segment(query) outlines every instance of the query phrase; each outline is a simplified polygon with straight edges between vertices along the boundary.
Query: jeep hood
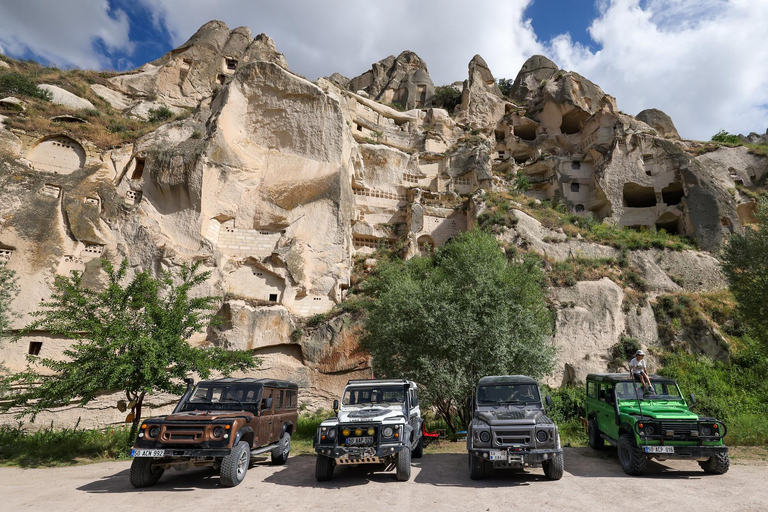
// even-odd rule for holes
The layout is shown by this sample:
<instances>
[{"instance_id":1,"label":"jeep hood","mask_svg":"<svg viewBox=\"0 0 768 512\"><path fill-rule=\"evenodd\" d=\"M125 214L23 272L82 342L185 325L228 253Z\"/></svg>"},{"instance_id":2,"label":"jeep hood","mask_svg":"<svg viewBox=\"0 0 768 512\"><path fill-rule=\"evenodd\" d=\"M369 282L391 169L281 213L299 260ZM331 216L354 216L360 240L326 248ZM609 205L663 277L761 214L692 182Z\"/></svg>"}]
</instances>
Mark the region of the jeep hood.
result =
<instances>
[{"instance_id":1,"label":"jeep hood","mask_svg":"<svg viewBox=\"0 0 768 512\"><path fill-rule=\"evenodd\" d=\"M370 407L342 409L338 412L338 421L341 423L350 423L370 421L384 421L382 420L398 417L403 417L402 407L398 406L374 406Z\"/></svg>"},{"instance_id":2,"label":"jeep hood","mask_svg":"<svg viewBox=\"0 0 768 512\"><path fill-rule=\"evenodd\" d=\"M509 405L490 409L475 410L474 414L474 418L484 421L490 425L506 424L513 423L534 423L541 418L545 418L543 411L537 408L528 408Z\"/></svg>"},{"instance_id":3,"label":"jeep hood","mask_svg":"<svg viewBox=\"0 0 768 512\"><path fill-rule=\"evenodd\" d=\"M638 408L636 401L628 404L623 404L619 407L623 413L634 415L641 415L658 420L669 420L698 421L699 416L688 409L685 405L679 404L653 404L646 402L642 403Z\"/></svg>"},{"instance_id":4,"label":"jeep hood","mask_svg":"<svg viewBox=\"0 0 768 512\"><path fill-rule=\"evenodd\" d=\"M253 416L252 412L242 411L233 411L229 410L225 411L200 411L187 411L168 415L160 419L168 421L203 421L208 422L220 419L232 418L246 416Z\"/></svg>"}]
</instances>

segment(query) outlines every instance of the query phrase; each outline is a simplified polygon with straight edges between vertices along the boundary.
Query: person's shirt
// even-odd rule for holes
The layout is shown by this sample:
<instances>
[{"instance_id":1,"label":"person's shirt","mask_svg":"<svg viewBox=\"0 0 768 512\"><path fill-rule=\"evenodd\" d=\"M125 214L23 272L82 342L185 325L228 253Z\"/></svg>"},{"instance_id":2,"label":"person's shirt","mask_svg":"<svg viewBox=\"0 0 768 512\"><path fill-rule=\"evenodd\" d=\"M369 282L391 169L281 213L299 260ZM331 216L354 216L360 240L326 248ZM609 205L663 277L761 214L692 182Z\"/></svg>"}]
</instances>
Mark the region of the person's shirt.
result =
<instances>
[{"instance_id":1,"label":"person's shirt","mask_svg":"<svg viewBox=\"0 0 768 512\"><path fill-rule=\"evenodd\" d=\"M636 375L642 373L646 368L646 363L644 359L639 361L634 357L630 362L629 366L632 373Z\"/></svg>"}]
</instances>

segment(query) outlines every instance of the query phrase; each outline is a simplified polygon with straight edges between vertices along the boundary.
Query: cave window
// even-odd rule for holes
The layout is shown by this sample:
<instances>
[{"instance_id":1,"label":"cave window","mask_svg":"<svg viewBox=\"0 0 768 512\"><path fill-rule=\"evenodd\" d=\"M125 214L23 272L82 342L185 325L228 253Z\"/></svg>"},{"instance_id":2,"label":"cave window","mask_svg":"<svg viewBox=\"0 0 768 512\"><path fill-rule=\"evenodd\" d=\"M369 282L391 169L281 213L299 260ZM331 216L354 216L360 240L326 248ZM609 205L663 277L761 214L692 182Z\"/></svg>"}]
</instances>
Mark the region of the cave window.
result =
<instances>
[{"instance_id":1,"label":"cave window","mask_svg":"<svg viewBox=\"0 0 768 512\"><path fill-rule=\"evenodd\" d=\"M142 193L141 192L133 191L128 191L125 197L127 205L128 204L136 204L140 203L142 195Z\"/></svg>"},{"instance_id":2,"label":"cave window","mask_svg":"<svg viewBox=\"0 0 768 512\"><path fill-rule=\"evenodd\" d=\"M29 355L38 356L40 353L42 346L42 342L30 342L29 345L28 349L28 353Z\"/></svg>"},{"instance_id":3,"label":"cave window","mask_svg":"<svg viewBox=\"0 0 768 512\"><path fill-rule=\"evenodd\" d=\"M236 69L238 62L236 59L231 58L227 58L225 59L226 67L227 69L232 71L236 70Z\"/></svg>"},{"instance_id":4,"label":"cave window","mask_svg":"<svg viewBox=\"0 0 768 512\"><path fill-rule=\"evenodd\" d=\"M495 139L497 142L501 142L505 140L505 132L503 131L495 131Z\"/></svg>"},{"instance_id":5,"label":"cave window","mask_svg":"<svg viewBox=\"0 0 768 512\"><path fill-rule=\"evenodd\" d=\"M579 192L580 188L580 184L577 182L573 182L570 184L570 188L571 192Z\"/></svg>"},{"instance_id":6,"label":"cave window","mask_svg":"<svg viewBox=\"0 0 768 512\"><path fill-rule=\"evenodd\" d=\"M224 85L226 81L226 76L223 74L219 74L217 78L218 78L219 83L222 85Z\"/></svg>"},{"instance_id":7,"label":"cave window","mask_svg":"<svg viewBox=\"0 0 768 512\"><path fill-rule=\"evenodd\" d=\"M269 294L269 301L272 302L277 302L278 299L278 295L276 294Z\"/></svg>"},{"instance_id":8,"label":"cave window","mask_svg":"<svg viewBox=\"0 0 768 512\"><path fill-rule=\"evenodd\" d=\"M13 249L8 249L0 248L0 260L5 261L9 261L13 253Z\"/></svg>"},{"instance_id":9,"label":"cave window","mask_svg":"<svg viewBox=\"0 0 768 512\"><path fill-rule=\"evenodd\" d=\"M645 187L631 182L625 184L623 188L624 207L636 208L653 207L657 204L655 191L653 187Z\"/></svg>"},{"instance_id":10,"label":"cave window","mask_svg":"<svg viewBox=\"0 0 768 512\"><path fill-rule=\"evenodd\" d=\"M652 163L654 158L653 155L650 154L642 155L643 163Z\"/></svg>"},{"instance_id":11,"label":"cave window","mask_svg":"<svg viewBox=\"0 0 768 512\"><path fill-rule=\"evenodd\" d=\"M668 205L676 205L680 203L684 197L684 190L682 184L678 182L672 182L666 187L662 189L662 201Z\"/></svg>"},{"instance_id":12,"label":"cave window","mask_svg":"<svg viewBox=\"0 0 768 512\"><path fill-rule=\"evenodd\" d=\"M356 124L357 131L363 132L361 131L363 131L363 127L359 124Z\"/></svg>"},{"instance_id":13,"label":"cave window","mask_svg":"<svg viewBox=\"0 0 768 512\"><path fill-rule=\"evenodd\" d=\"M130 180L138 180L142 177L145 165L145 159L141 158L136 158L135 162L135 166Z\"/></svg>"},{"instance_id":14,"label":"cave window","mask_svg":"<svg viewBox=\"0 0 768 512\"><path fill-rule=\"evenodd\" d=\"M576 204L578 205L575 205L575 212L579 212L579 213L584 211L585 210L584 205L580 204Z\"/></svg>"},{"instance_id":15,"label":"cave window","mask_svg":"<svg viewBox=\"0 0 768 512\"><path fill-rule=\"evenodd\" d=\"M573 170L579 170L581 167L581 162L579 161L573 161L571 164L572 171Z\"/></svg>"},{"instance_id":16,"label":"cave window","mask_svg":"<svg viewBox=\"0 0 768 512\"><path fill-rule=\"evenodd\" d=\"M645 172L647 176L652 176L652 172L649 168L649 170L646 170Z\"/></svg>"},{"instance_id":17,"label":"cave window","mask_svg":"<svg viewBox=\"0 0 768 512\"><path fill-rule=\"evenodd\" d=\"M418 100L416 103L415 107L418 108L422 107L426 105L427 93L427 85L418 85L417 88Z\"/></svg>"}]
</instances>

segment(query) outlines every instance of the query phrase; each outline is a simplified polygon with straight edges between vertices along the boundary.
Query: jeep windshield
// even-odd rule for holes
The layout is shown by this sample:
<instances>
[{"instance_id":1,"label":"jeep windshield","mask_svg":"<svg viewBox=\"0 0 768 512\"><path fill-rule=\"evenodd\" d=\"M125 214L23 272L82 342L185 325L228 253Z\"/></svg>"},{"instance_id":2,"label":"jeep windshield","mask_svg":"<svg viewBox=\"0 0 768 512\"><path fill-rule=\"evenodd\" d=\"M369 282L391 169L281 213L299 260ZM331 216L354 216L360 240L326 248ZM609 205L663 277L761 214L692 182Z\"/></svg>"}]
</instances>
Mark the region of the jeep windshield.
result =
<instances>
[{"instance_id":1,"label":"jeep windshield","mask_svg":"<svg viewBox=\"0 0 768 512\"><path fill-rule=\"evenodd\" d=\"M343 405L361 405L399 403L405 402L405 389L401 386L377 386L375 387L359 387L349 388L345 390L343 398Z\"/></svg>"},{"instance_id":2,"label":"jeep windshield","mask_svg":"<svg viewBox=\"0 0 768 512\"><path fill-rule=\"evenodd\" d=\"M262 387L260 386L237 384L205 384L203 385L197 385L187 401L180 410L183 411L206 410L218 409L225 410L236 408L248 410L257 409L261 398Z\"/></svg>"},{"instance_id":3,"label":"jeep windshield","mask_svg":"<svg viewBox=\"0 0 768 512\"><path fill-rule=\"evenodd\" d=\"M539 403L540 398L537 384L524 384L519 384L489 385L480 386L477 391L477 401L478 405L503 405L507 404L520 405Z\"/></svg>"},{"instance_id":4,"label":"jeep windshield","mask_svg":"<svg viewBox=\"0 0 768 512\"><path fill-rule=\"evenodd\" d=\"M673 381L652 381L652 385L654 393L644 390L643 386L638 382L622 382L616 384L616 395L619 400L637 400L638 398L642 400L665 401L679 401L683 399L677 384Z\"/></svg>"}]
</instances>

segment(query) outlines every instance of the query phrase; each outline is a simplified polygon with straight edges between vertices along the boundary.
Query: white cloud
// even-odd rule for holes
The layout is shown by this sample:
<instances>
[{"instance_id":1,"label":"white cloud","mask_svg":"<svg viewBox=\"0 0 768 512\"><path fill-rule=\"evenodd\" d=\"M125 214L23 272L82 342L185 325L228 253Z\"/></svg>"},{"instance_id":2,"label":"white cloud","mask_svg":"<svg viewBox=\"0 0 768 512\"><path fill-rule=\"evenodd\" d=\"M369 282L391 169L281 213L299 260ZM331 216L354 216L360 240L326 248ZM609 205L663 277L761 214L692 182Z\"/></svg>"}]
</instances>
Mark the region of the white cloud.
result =
<instances>
[{"instance_id":1,"label":"white cloud","mask_svg":"<svg viewBox=\"0 0 768 512\"><path fill-rule=\"evenodd\" d=\"M474 0L470 5L460 0L391 0L387 2L336 0L282 0L273 2L246 0L215 2L207 0L139 0L152 16L147 22L159 29L161 22L169 29L175 45L181 44L209 19L222 19L232 28L248 25L254 33L269 33L294 70L312 79L338 71L350 78L367 70L373 62L407 49L417 52L427 63L436 85L466 79L468 62L475 53L483 56L496 77L514 78L527 57L544 52L561 67L579 72L616 97L620 108L631 115L651 106L668 112L684 137L706 139L721 128L734 132L764 131L768 125L768 46L763 42L768 31L768 0L596 0L600 13L589 29L596 43L587 48L575 42L566 33L549 41L539 41L523 13L531 0ZM109 18L107 0L73 0L53 2L42 0L9 1L0 2L0 44L12 55L30 50L58 64L95 68L111 67L111 59L96 52L91 42L100 37L109 50L131 51L127 17L119 11L116 19Z\"/></svg>"},{"instance_id":2,"label":"white cloud","mask_svg":"<svg viewBox=\"0 0 768 512\"><path fill-rule=\"evenodd\" d=\"M768 29L768 2L743 0L652 0L643 5L637 0L614 0L604 8L599 18L592 23L589 32L601 48L593 53L561 36L551 42L550 51L558 65L576 71L598 84L607 92L617 97L619 108L632 115L646 108L659 108L671 116L682 136L688 138L707 139L721 128L734 133L754 131L763 134L768 126L768 47L764 42Z\"/></svg>"},{"instance_id":3,"label":"white cloud","mask_svg":"<svg viewBox=\"0 0 768 512\"><path fill-rule=\"evenodd\" d=\"M5 50L12 55L20 55L30 51L59 66L67 67L72 66L97 69L111 66L109 57L99 54L93 47L93 42L99 39L109 51L121 51L130 53L132 45L129 39L129 20L123 11L116 11L116 20L108 15L109 7L107 0L68 0L64 1L25 0L21 1L7 1L0 3L0 42Z\"/></svg>"}]
</instances>

